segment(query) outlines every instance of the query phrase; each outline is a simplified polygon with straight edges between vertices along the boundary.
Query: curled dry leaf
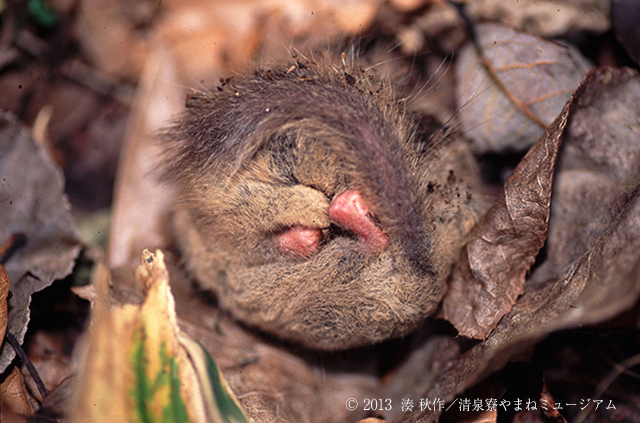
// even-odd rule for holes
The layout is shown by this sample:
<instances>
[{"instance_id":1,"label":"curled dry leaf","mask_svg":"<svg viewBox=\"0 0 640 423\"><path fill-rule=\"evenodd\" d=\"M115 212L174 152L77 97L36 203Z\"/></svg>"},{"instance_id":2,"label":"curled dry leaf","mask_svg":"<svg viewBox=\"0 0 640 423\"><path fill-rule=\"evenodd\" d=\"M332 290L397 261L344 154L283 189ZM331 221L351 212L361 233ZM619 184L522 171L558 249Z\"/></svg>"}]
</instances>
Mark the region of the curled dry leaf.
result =
<instances>
[{"instance_id":1,"label":"curled dry leaf","mask_svg":"<svg viewBox=\"0 0 640 423\"><path fill-rule=\"evenodd\" d=\"M540 139L529 151L506 181L501 195L471 235L469 241L453 271L449 290L444 301L444 316L457 328L461 335L483 340L511 308L523 290L526 276L546 238L553 178L557 155L572 104L570 100L560 115Z\"/></svg>"},{"instance_id":2,"label":"curled dry leaf","mask_svg":"<svg viewBox=\"0 0 640 423\"><path fill-rule=\"evenodd\" d=\"M15 414L22 416L25 420L19 419L12 421L26 421L26 416L32 416L37 408L35 401L31 397L25 384L24 378L18 366L15 366L0 385L0 402L4 417L9 415L8 409Z\"/></svg>"},{"instance_id":3,"label":"curled dry leaf","mask_svg":"<svg viewBox=\"0 0 640 423\"><path fill-rule=\"evenodd\" d=\"M529 147L539 138L543 131L557 116L590 67L587 61L575 49L562 45L497 24L483 24L476 27L478 43L483 54L484 67L475 47L470 43L462 49L456 66L457 86L457 96L459 100L459 117L464 134L472 140L474 149L479 152L513 150L521 150Z\"/></svg>"},{"instance_id":4,"label":"curled dry leaf","mask_svg":"<svg viewBox=\"0 0 640 423\"><path fill-rule=\"evenodd\" d=\"M558 168L558 181L565 177L570 178L572 183L556 183L552 199L553 205L548 242L549 248L569 247L569 253L560 260L547 259L529 278L524 293L484 342L477 345L452 362L423 395L449 401L487 373L500 368L514 355L556 330L605 321L626 310L636 302L640 293L640 167L638 163L640 152L637 130L640 117L636 102L640 91L640 76L632 70L596 69L587 76L581 92L574 96L570 120L563 136L566 141ZM438 414L428 411L407 415L403 422L432 422ZM576 177L576 170L585 173L597 172L606 180L611 179L607 188L592 184L593 178ZM564 235L563 223L572 219L592 221L592 226L569 225ZM584 207L592 201L602 201L599 207ZM584 199L574 204L575 199L582 195ZM577 240L574 247L569 240L573 238Z\"/></svg>"},{"instance_id":5,"label":"curled dry leaf","mask_svg":"<svg viewBox=\"0 0 640 423\"><path fill-rule=\"evenodd\" d=\"M9 301L8 330L22 343L29 319L29 306L32 294L45 288L53 282L70 274L80 249L77 232L64 192L63 174L53 163L42 148L31 139L28 130L18 124L12 116L4 113L0 115L0 214L2 221L0 228L0 240L5 240L15 233L25 233L27 241L26 245L13 254L5 265L11 284L12 297ZM0 358L0 371L4 371L15 355L13 350L5 343Z\"/></svg>"},{"instance_id":6,"label":"curled dry leaf","mask_svg":"<svg viewBox=\"0 0 640 423\"><path fill-rule=\"evenodd\" d=\"M555 275L564 274L571 280L581 280L580 273L588 282L561 326L594 323L610 318L633 304L637 296L637 274L640 231L640 147L639 138L640 111L637 106L640 95L640 78L636 72L629 69L616 70L605 68L590 74L588 88L575 105L557 170L558 174L554 189L547 247L547 259L531 277L532 283L549 279Z\"/></svg>"}]
</instances>

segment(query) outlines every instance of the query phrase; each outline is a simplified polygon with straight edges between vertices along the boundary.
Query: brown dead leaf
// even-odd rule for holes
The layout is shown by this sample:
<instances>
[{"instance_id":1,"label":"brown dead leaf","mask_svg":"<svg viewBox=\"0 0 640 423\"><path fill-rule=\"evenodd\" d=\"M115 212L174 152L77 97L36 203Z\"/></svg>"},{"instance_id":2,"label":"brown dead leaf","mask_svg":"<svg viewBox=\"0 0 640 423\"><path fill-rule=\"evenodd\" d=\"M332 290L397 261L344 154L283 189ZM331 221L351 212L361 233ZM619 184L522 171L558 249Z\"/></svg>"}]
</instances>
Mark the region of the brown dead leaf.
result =
<instances>
[{"instance_id":1,"label":"brown dead leaf","mask_svg":"<svg viewBox=\"0 0 640 423\"><path fill-rule=\"evenodd\" d=\"M36 407L26 387L23 376L18 367L14 367L11 372L0 385L0 399L3 421L10 415L4 413L10 410L13 414L22 416L22 420L12 420L15 421L27 421L25 416L30 416L36 411Z\"/></svg>"},{"instance_id":2,"label":"brown dead leaf","mask_svg":"<svg viewBox=\"0 0 640 423\"><path fill-rule=\"evenodd\" d=\"M457 328L461 335L483 340L511 308L523 290L526 275L539 251L545 242L550 209L550 201L556 158L572 104L570 100L560 115L540 139L529 151L506 181L501 195L492 208L474 230L467 245L453 271L449 290L444 301L444 316Z\"/></svg>"},{"instance_id":3,"label":"brown dead leaf","mask_svg":"<svg viewBox=\"0 0 640 423\"><path fill-rule=\"evenodd\" d=\"M474 45L469 44L463 48L456 64L457 92L460 122L465 135L472 140L474 149L478 152L513 150L522 150L527 148L539 138L545 128L552 123L591 66L575 49L496 24L481 24L476 27L478 43L484 57L484 67Z\"/></svg>"},{"instance_id":4,"label":"brown dead leaf","mask_svg":"<svg viewBox=\"0 0 640 423\"><path fill-rule=\"evenodd\" d=\"M560 327L596 323L612 317L631 306L637 297L636 270L638 259L640 214L640 154L638 129L640 121L640 112L637 106L640 95L640 78L634 70L604 68L590 73L588 87L578 101L569 126L564 149L558 164L558 175L554 189L547 247L547 259L531 277L531 282L535 284L559 274L566 274L569 280L576 281L583 279L585 286L577 300L572 303L572 313L567 315Z\"/></svg>"},{"instance_id":5,"label":"brown dead leaf","mask_svg":"<svg viewBox=\"0 0 640 423\"><path fill-rule=\"evenodd\" d=\"M554 188L554 198L547 246L548 258L537 274L556 274L580 258L618 216L638 182L640 165L640 150L638 146L638 101L640 90L635 72L628 70L604 69L592 74L590 86L575 106L563 152L558 164L558 174Z\"/></svg>"},{"instance_id":6,"label":"brown dead leaf","mask_svg":"<svg viewBox=\"0 0 640 423\"><path fill-rule=\"evenodd\" d=\"M486 374L500 368L515 354L533 344L551 332L562 329L601 322L624 311L636 302L640 293L640 191L640 166L619 166L631 155L631 164L639 155L637 128L640 121L636 92L640 79L636 72L628 70L598 69L591 72L586 78L582 94L574 96L571 122L565 130L566 148L561 153L563 167L573 148L582 152L587 158L606 157L612 162L610 170L618 166L632 183L620 184L626 195L616 197L619 201L601 207L601 215L591 216L597 223L603 214L611 216L598 233L593 233L577 259L563 267L558 264L543 264L528 280L524 293L485 341L475 346L452 363L423 395L449 401ZM570 213L576 218L586 213L579 204L573 206L571 196L565 196L567 191L555 189L552 201L571 209ZM403 422L432 422L438 413L425 412L406 416ZM586 127L602 125L609 135L601 140L597 131L592 136L582 129ZM626 119L610 120L606 115L619 113ZM593 162L585 161L585 171L597 167ZM601 188L586 185L579 188L594 190L597 195ZM550 231L549 244L559 241ZM555 207L550 226L556 226ZM588 114L590 110L598 111L598 118ZM626 145L628 150L621 152L614 149ZM581 229L571 229L579 238ZM626 118L635 123L630 128ZM609 154L598 155L598 150Z\"/></svg>"},{"instance_id":7,"label":"brown dead leaf","mask_svg":"<svg viewBox=\"0 0 640 423\"><path fill-rule=\"evenodd\" d=\"M15 253L5 265L11 284L12 297L9 301L9 320L8 329L21 343L26 332L29 319L29 306L32 294L45 288L55 280L64 278L70 273L80 249L77 232L64 192L64 184L61 172L52 162L44 150L33 142L27 129L19 125L10 114L0 114L0 214L3 223L0 227L0 239L4 240L14 233L26 234L27 243ZM5 344L0 359L0 370L4 370L14 357L14 350Z\"/></svg>"}]
</instances>

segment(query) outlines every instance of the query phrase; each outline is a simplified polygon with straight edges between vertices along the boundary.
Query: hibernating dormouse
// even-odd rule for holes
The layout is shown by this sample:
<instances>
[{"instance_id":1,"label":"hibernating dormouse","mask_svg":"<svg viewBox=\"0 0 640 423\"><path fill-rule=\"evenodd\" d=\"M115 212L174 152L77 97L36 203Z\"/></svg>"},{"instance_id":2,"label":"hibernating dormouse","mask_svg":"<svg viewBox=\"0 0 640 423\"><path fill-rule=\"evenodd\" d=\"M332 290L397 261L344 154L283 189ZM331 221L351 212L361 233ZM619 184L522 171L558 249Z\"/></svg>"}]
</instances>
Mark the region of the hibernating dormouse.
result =
<instances>
[{"instance_id":1,"label":"hibernating dormouse","mask_svg":"<svg viewBox=\"0 0 640 423\"><path fill-rule=\"evenodd\" d=\"M418 135L417 120L405 103L406 94L388 77L344 54L337 59L293 57L290 63L232 77L210 92L196 92L186 101L186 110L163 137L166 154L162 168L164 179L177 186L180 193L172 213L175 234L187 267L202 287L214 292L221 306L246 324L311 348L335 350L370 344L409 333L437 310L446 290L447 277L472 226L477 222L481 201L475 193L479 181L476 162L459 137L438 138L428 143Z\"/></svg>"}]
</instances>

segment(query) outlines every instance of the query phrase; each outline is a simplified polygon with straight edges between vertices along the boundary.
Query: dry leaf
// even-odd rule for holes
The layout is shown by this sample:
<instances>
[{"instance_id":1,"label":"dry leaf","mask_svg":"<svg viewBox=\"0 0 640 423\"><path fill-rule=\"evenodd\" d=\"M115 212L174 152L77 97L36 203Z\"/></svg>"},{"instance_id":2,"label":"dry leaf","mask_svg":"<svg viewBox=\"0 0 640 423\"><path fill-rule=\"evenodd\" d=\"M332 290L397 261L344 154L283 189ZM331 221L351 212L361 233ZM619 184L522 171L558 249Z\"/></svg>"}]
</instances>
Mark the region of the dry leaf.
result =
<instances>
[{"instance_id":1,"label":"dry leaf","mask_svg":"<svg viewBox=\"0 0 640 423\"><path fill-rule=\"evenodd\" d=\"M637 106L640 95L640 78L635 71L628 69L620 70L606 68L590 73L588 87L575 106L562 154L558 163L558 175L554 189L547 247L547 259L530 278L535 283L566 272L571 280L580 280L579 273L588 281L577 302L572 303L572 312L562 326L595 323L612 317L632 305L637 297L634 271L638 257L637 241L639 218L640 150L638 128L640 121L640 111ZM628 279L621 279L622 275L629 275Z\"/></svg>"},{"instance_id":2,"label":"dry leaf","mask_svg":"<svg viewBox=\"0 0 640 423\"><path fill-rule=\"evenodd\" d=\"M640 178L640 166L621 166L627 178L636 182L624 184L619 188L627 193L608 206L616 208L613 214L606 205L600 212L611 217L590 239L577 260L561 268L557 263L549 266L561 273L554 274L542 265L529 279L525 287L525 292L485 341L473 347L450 365L422 395L426 397L438 397L448 402L489 372L502 367L514 354L523 350L551 332L556 330L601 322L624 311L636 302L640 293L640 200L638 185ZM608 158L613 162L609 168L620 167L618 162L631 155L631 163L638 157L637 128L640 121L640 112L637 108L637 94L640 78L636 72L628 70L596 69L587 76L582 94L574 96L571 122L565 130L566 145L560 156L563 161L573 147L588 157ZM573 208L569 191L555 190L552 199L553 204L560 203L576 218L584 213L580 206ZM601 146L597 132L594 137L585 136L584 127L603 125L612 137L603 137ZM403 422L432 422L438 413L427 412L407 415ZM611 121L605 117L618 111L626 118ZM592 195L596 195L602 188L577 185L582 189L593 189ZM619 154L611 149L627 145L627 153ZM597 110L600 115L597 121L589 114L590 110ZM585 170L594 169L594 162L585 161ZM549 233L549 244L556 242L555 235ZM551 215L550 227L554 226L555 213ZM577 236L582 229L574 228ZM627 119L635 123L630 128ZM610 153L599 156L598 151Z\"/></svg>"},{"instance_id":3,"label":"dry leaf","mask_svg":"<svg viewBox=\"0 0 640 423\"><path fill-rule=\"evenodd\" d=\"M602 69L592 74L589 88L575 106L563 152L558 164L558 174L554 189L548 248L548 258L542 271L548 274L558 273L581 257L618 215L638 182L640 165L640 152L637 127L640 113L637 106L640 90L636 73L631 70Z\"/></svg>"},{"instance_id":4,"label":"dry leaf","mask_svg":"<svg viewBox=\"0 0 640 423\"><path fill-rule=\"evenodd\" d=\"M0 229L0 239L4 240L14 233L25 233L27 240L26 245L17 251L5 265L11 284L12 297L9 301L9 320L8 329L21 343L26 332L29 319L29 306L32 294L50 285L54 280L61 279L70 274L80 249L77 231L63 189L64 183L61 171L55 166L42 148L33 142L27 129L19 125L11 115L0 113L0 196L0 214L3 220ZM14 350L5 343L0 360L0 371L4 371L14 356Z\"/></svg>"},{"instance_id":5,"label":"dry leaf","mask_svg":"<svg viewBox=\"0 0 640 423\"><path fill-rule=\"evenodd\" d=\"M538 139L544 130L557 116L590 67L586 60L575 49L530 35L517 32L507 27L496 24L483 24L476 27L477 35L487 67L483 66L475 47L470 44L463 48L456 64L457 92L460 122L466 137L472 140L474 149L479 152L526 149Z\"/></svg>"},{"instance_id":6,"label":"dry leaf","mask_svg":"<svg viewBox=\"0 0 640 423\"><path fill-rule=\"evenodd\" d=\"M506 181L501 196L472 233L466 248L453 271L449 290L444 301L444 316L457 328L461 335L483 340L511 308L523 290L526 276L546 238L553 178L557 154L572 104L570 100L561 114L540 139L529 151Z\"/></svg>"},{"instance_id":7,"label":"dry leaf","mask_svg":"<svg viewBox=\"0 0 640 423\"><path fill-rule=\"evenodd\" d=\"M10 373L0 385L0 402L2 405L1 409L4 417L9 417L3 413L8 412L7 407L12 413L23 416L23 419L14 421L26 421L26 417L32 415L36 411L36 407L27 390L22 373L18 367L14 367Z\"/></svg>"}]
</instances>

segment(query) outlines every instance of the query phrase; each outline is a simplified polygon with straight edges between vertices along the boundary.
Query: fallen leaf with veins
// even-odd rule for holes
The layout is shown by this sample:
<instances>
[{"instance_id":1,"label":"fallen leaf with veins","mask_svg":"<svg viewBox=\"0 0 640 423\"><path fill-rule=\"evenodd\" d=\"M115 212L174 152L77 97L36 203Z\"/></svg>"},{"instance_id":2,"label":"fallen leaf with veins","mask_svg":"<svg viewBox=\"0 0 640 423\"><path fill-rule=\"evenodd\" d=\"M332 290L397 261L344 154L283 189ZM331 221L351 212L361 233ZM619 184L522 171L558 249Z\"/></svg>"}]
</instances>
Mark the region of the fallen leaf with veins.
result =
<instances>
[{"instance_id":1,"label":"fallen leaf with veins","mask_svg":"<svg viewBox=\"0 0 640 423\"><path fill-rule=\"evenodd\" d=\"M572 183L554 186L550 224L551 228L547 245L561 245L568 235L562 233L565 229L581 241L560 261L547 258L532 274L527 281L524 292L484 341L474 346L454 360L436 378L431 386L420 393L421 397L440 398L447 402L490 373L503 367L512 357L530 347L553 331L603 322L626 310L636 302L640 294L640 177L640 166L635 166L640 151L637 134L640 112L637 107L637 94L640 89L640 77L634 70L603 68L589 72L583 85L573 97L567 125L561 137L565 139L556 170L558 179L571 176L577 170L587 173L597 170L609 175L624 175L611 186L617 185L617 192L590 185L591 180L573 177ZM578 225L562 228L563 221L584 219L584 206L600 197L609 200L595 212L590 208L591 222L602 222L598 230ZM400 422L434 422L440 412L424 410L405 415ZM583 197L584 204L574 207L575 193L588 191L591 195ZM625 118L597 122L616 111ZM595 130L593 126L602 126L606 136ZM630 165L621 167L620 160Z\"/></svg>"},{"instance_id":2,"label":"fallen leaf with veins","mask_svg":"<svg viewBox=\"0 0 640 423\"><path fill-rule=\"evenodd\" d=\"M482 56L478 55L476 48L470 43L462 49L456 67L459 122L466 137L472 140L473 149L481 153L491 151L522 150L531 146L541 135L546 127L551 124L591 66L574 48L549 41L534 35L522 33L498 24L483 24L476 27L478 43Z\"/></svg>"},{"instance_id":3,"label":"fallen leaf with veins","mask_svg":"<svg viewBox=\"0 0 640 423\"><path fill-rule=\"evenodd\" d=\"M540 139L528 152L505 182L502 194L472 233L460 259L453 269L449 290L444 301L444 316L457 328L461 335L473 338L484 339L513 305L524 290L525 278L546 238L555 163L573 101L569 100L560 115ZM580 93L582 86L576 94Z\"/></svg>"}]
</instances>

